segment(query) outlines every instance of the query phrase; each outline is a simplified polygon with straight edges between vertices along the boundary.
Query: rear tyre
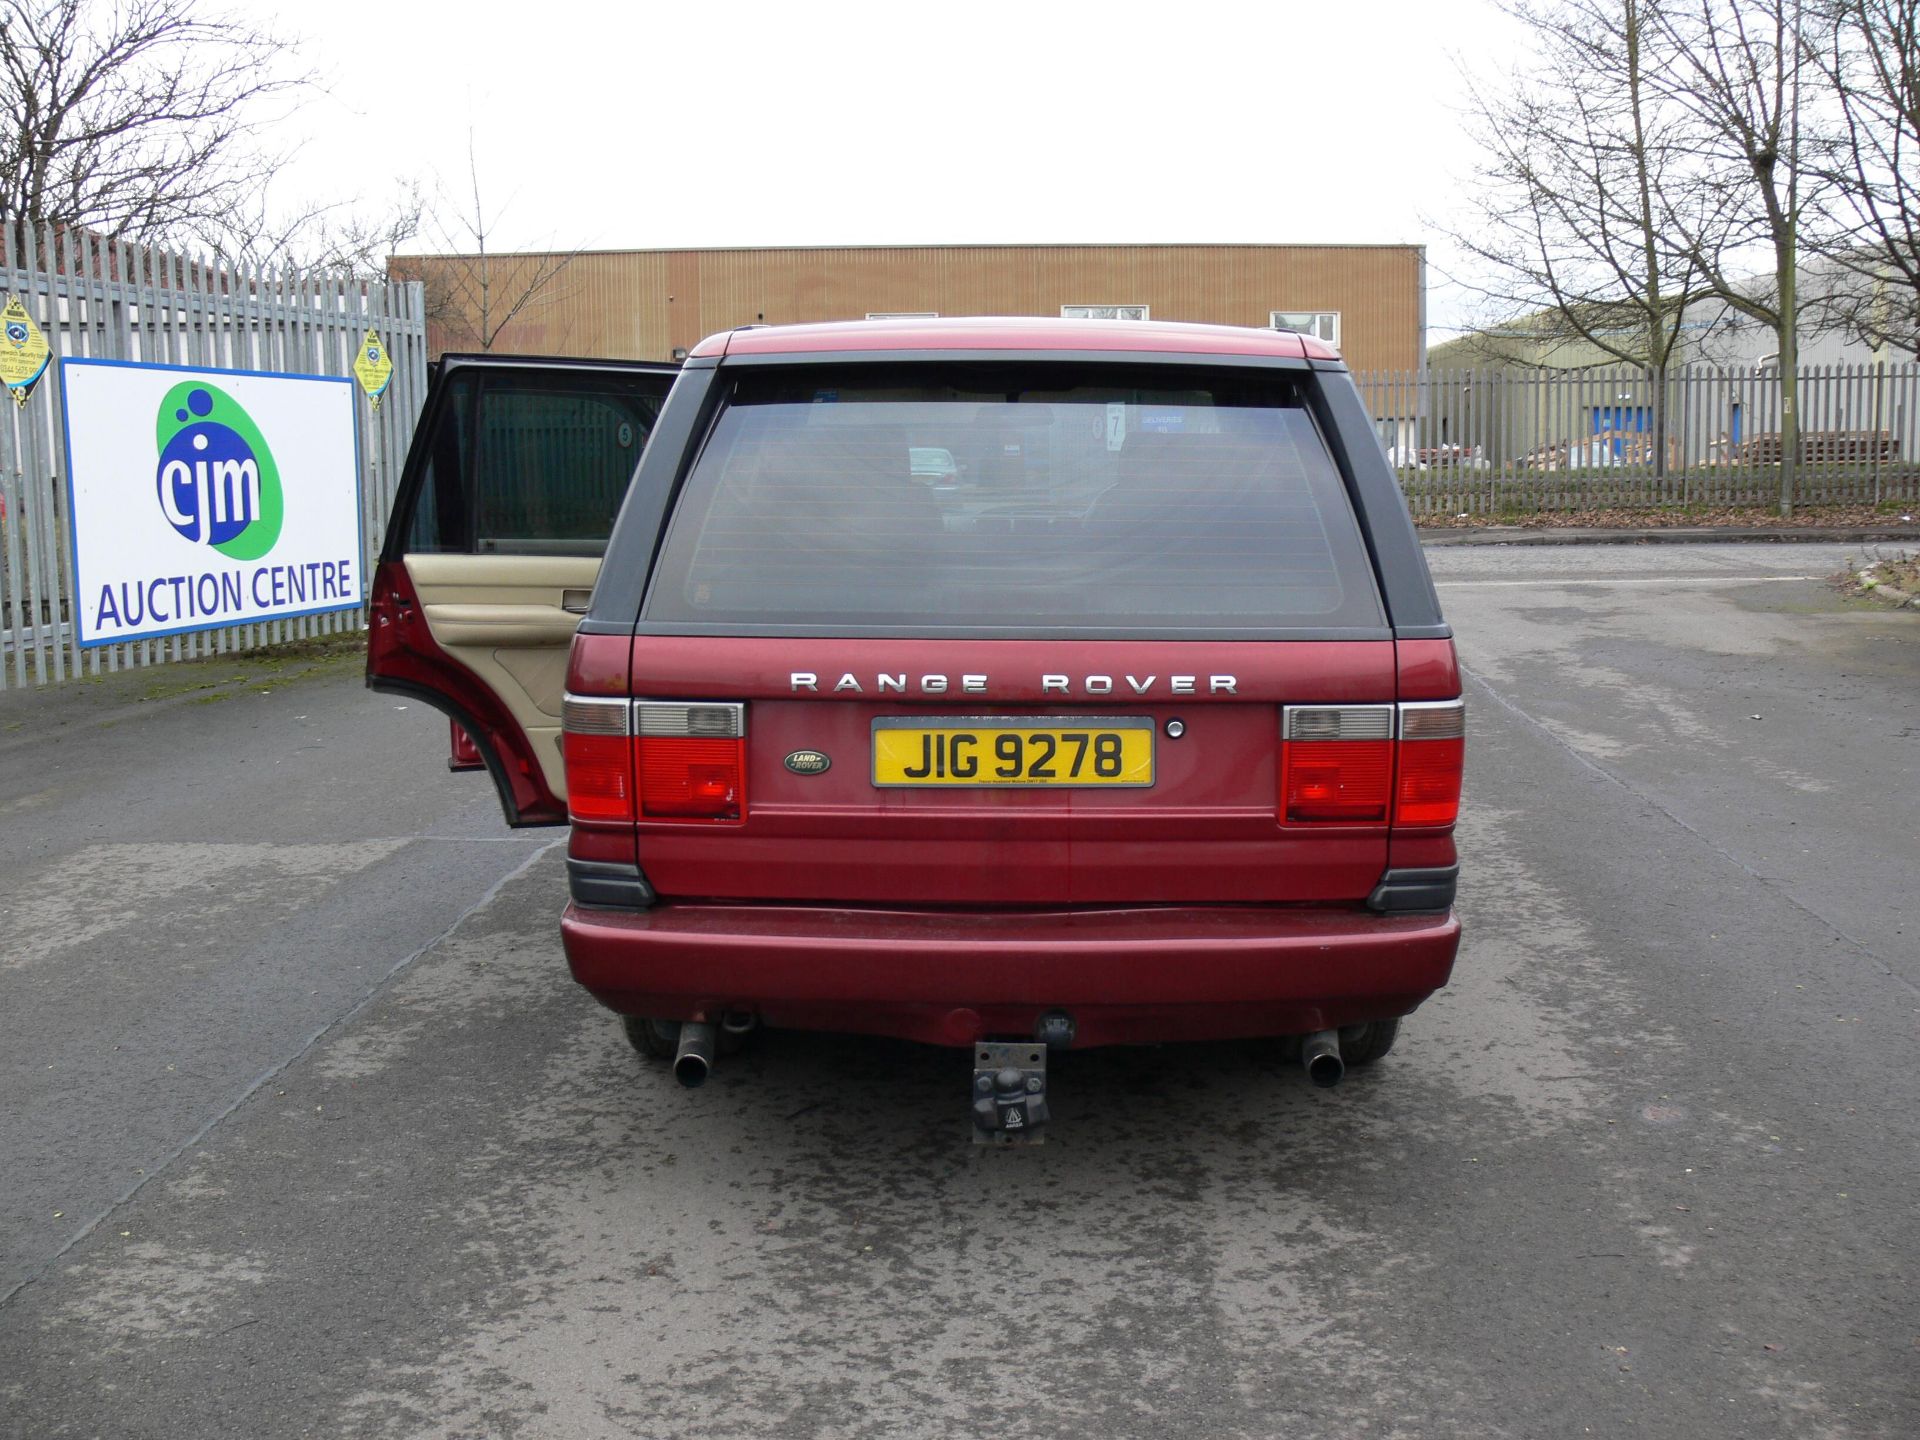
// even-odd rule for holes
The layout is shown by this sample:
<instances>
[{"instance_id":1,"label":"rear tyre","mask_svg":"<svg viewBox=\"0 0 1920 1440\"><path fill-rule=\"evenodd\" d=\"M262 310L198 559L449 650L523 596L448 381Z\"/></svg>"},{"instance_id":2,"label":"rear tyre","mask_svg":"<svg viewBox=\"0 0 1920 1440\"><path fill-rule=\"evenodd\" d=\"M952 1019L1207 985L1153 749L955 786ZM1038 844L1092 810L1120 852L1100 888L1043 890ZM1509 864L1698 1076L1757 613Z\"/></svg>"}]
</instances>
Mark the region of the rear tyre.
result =
<instances>
[{"instance_id":1,"label":"rear tyre","mask_svg":"<svg viewBox=\"0 0 1920 1440\"><path fill-rule=\"evenodd\" d=\"M678 1022L622 1015L621 1022L628 1041L637 1052L652 1060L672 1061L677 1054L680 1026Z\"/></svg>"},{"instance_id":2,"label":"rear tyre","mask_svg":"<svg viewBox=\"0 0 1920 1440\"><path fill-rule=\"evenodd\" d=\"M1348 1067L1368 1066L1390 1052L1397 1036L1399 1017L1342 1028L1340 1032L1341 1058Z\"/></svg>"}]
</instances>

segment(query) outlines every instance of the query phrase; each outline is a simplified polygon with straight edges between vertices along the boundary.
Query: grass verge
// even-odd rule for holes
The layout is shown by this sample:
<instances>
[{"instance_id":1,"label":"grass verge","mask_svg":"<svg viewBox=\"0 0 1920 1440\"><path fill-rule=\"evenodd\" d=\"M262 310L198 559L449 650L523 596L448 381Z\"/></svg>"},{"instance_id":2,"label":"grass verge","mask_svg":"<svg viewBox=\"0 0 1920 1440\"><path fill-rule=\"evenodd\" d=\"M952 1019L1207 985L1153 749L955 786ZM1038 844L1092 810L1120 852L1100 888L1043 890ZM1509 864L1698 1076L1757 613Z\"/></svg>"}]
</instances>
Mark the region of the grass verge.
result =
<instances>
[{"instance_id":1,"label":"grass verge","mask_svg":"<svg viewBox=\"0 0 1920 1440\"><path fill-rule=\"evenodd\" d=\"M1846 568L1834 577L1836 587L1849 597L1871 598L1896 608L1920 608L1920 552L1899 551L1891 556L1873 553L1859 560L1850 560Z\"/></svg>"},{"instance_id":2,"label":"grass verge","mask_svg":"<svg viewBox=\"0 0 1920 1440\"><path fill-rule=\"evenodd\" d=\"M1570 528L1649 529L1712 526L1716 527L1775 529L1828 528L1911 530L1920 539L1920 502L1894 501L1870 504L1796 506L1791 518L1781 517L1768 507L1687 505L1648 507L1599 507L1569 510L1504 510L1491 516L1467 514L1417 516L1416 523L1423 529L1484 527L1491 525L1546 529Z\"/></svg>"}]
</instances>

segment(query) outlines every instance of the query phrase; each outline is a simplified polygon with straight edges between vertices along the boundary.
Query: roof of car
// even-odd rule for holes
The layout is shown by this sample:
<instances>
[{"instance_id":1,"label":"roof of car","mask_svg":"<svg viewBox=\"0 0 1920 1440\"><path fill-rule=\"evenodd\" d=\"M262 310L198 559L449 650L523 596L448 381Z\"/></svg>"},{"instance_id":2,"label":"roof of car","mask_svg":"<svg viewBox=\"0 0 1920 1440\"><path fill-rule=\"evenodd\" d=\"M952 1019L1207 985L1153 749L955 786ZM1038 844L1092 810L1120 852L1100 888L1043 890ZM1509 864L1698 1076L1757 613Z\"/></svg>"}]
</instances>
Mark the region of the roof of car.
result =
<instances>
[{"instance_id":1,"label":"roof of car","mask_svg":"<svg viewBox=\"0 0 1920 1440\"><path fill-rule=\"evenodd\" d=\"M710 336L692 350L693 357L834 352L995 350L1098 351L1339 360L1338 352L1315 337L1270 329L1177 322L1061 319L1045 317L956 317L850 321L784 326L751 326Z\"/></svg>"}]
</instances>

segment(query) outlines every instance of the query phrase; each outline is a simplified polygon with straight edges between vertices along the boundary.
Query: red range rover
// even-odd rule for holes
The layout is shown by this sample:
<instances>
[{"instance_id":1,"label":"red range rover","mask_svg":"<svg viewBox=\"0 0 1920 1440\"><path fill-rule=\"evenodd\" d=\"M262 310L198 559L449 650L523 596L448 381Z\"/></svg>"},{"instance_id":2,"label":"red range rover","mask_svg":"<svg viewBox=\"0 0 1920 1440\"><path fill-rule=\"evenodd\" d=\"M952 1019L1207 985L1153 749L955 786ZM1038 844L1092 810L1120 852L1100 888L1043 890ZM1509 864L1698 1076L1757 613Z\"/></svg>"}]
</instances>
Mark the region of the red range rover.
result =
<instances>
[{"instance_id":1,"label":"red range rover","mask_svg":"<svg viewBox=\"0 0 1920 1440\"><path fill-rule=\"evenodd\" d=\"M409 457L374 588L369 683L440 705L472 736L514 825L571 823L563 942L574 977L692 1083L704 1077L718 1038L759 1025L882 1033L975 1050L975 1116L984 1134L1043 1122L1048 1048L1255 1036L1299 1037L1307 1070L1322 1084L1388 1050L1400 1018L1447 981L1460 934L1452 912L1464 715L1452 643L1401 495L1346 366L1317 340L1283 332L1122 321L949 320L742 329L706 340L682 367L451 356L443 363Z\"/></svg>"}]
</instances>

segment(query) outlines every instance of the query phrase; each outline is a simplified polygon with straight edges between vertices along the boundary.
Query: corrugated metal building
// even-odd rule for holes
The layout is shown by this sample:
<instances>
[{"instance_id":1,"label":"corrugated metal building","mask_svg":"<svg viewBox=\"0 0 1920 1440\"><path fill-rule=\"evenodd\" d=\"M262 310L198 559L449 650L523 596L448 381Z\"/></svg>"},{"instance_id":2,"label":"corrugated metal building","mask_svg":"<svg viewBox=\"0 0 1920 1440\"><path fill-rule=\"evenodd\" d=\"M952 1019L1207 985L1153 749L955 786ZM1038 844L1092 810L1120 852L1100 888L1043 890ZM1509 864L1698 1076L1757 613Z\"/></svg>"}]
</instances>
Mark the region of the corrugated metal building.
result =
<instances>
[{"instance_id":1,"label":"corrugated metal building","mask_svg":"<svg viewBox=\"0 0 1920 1440\"><path fill-rule=\"evenodd\" d=\"M1110 246L945 246L581 252L570 255L404 256L390 262L394 277L426 281L432 351L472 349L646 359L673 359L709 334L747 323L798 323L889 315L1062 315L1086 307L1160 319L1305 329L1339 346L1355 369L1411 368L1425 356L1425 249L1411 245L1114 245Z\"/></svg>"}]
</instances>

